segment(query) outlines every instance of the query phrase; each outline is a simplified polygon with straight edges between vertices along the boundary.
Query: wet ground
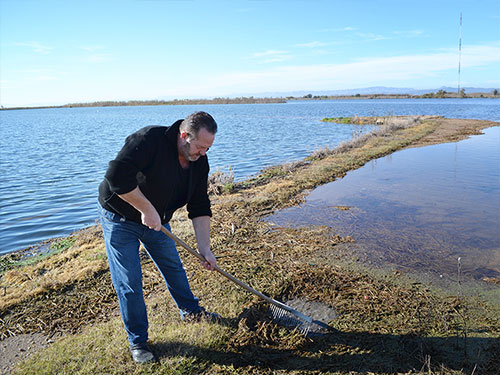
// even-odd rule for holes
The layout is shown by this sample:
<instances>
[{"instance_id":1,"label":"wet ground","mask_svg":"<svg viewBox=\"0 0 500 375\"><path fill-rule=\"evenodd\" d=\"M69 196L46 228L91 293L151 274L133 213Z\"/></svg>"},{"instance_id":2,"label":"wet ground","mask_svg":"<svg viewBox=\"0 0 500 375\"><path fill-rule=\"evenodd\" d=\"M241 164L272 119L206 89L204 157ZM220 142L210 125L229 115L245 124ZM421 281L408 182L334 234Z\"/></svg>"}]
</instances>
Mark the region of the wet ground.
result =
<instances>
[{"instance_id":1,"label":"wet ground","mask_svg":"<svg viewBox=\"0 0 500 375\"><path fill-rule=\"evenodd\" d=\"M485 134L454 143L449 143L404 150L370 162L362 168L349 172L344 178L314 189L302 205L283 210L268 219L277 226L298 227L310 225L326 225L342 236L352 236L356 241L347 246L370 263L396 266L400 268L429 274L439 278L451 276L457 278L459 273L478 279L500 277L500 193L500 127L485 129Z\"/></svg>"}]
</instances>

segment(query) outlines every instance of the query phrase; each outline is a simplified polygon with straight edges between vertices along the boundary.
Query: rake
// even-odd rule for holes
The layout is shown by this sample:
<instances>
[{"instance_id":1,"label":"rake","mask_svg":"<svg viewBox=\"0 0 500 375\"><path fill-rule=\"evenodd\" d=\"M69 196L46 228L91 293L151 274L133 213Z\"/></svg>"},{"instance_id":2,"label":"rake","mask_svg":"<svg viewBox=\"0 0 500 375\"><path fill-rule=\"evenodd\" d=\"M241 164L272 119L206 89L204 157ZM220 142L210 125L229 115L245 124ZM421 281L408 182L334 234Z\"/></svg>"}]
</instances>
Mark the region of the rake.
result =
<instances>
[{"instance_id":1,"label":"rake","mask_svg":"<svg viewBox=\"0 0 500 375\"><path fill-rule=\"evenodd\" d=\"M267 296L244 283L232 275L217 266L213 269L225 277L249 292L261 298L270 303L272 317L278 322L289 327L297 327L306 337L312 325L315 324L330 331L333 328L322 322L317 320L315 320L285 304ZM193 249L182 240L169 231L166 227L162 226L161 231L192 254L202 261L207 261L200 253Z\"/></svg>"}]
</instances>

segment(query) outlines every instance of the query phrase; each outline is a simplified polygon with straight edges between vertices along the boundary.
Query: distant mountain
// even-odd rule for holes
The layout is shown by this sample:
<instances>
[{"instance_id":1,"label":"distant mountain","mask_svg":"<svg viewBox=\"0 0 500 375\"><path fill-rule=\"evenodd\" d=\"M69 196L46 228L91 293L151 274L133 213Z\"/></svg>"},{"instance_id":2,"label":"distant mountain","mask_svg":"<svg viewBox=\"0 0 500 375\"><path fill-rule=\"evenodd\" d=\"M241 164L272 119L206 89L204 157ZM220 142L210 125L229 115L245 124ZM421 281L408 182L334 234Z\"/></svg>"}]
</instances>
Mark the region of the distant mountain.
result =
<instances>
[{"instance_id":1,"label":"distant mountain","mask_svg":"<svg viewBox=\"0 0 500 375\"><path fill-rule=\"evenodd\" d=\"M288 97L286 96L301 97L310 94L314 96L350 96L358 94L363 95L386 94L398 94L421 95L442 90L449 92L457 92L457 87L443 87L432 89L424 89L402 88L378 86L376 87L372 87L352 89L335 90L309 91L273 92L269 92L255 93L250 95L257 97ZM463 87L466 93L490 93L496 88L485 88ZM249 96L250 94L244 95L234 95L235 97L240 96Z\"/></svg>"}]
</instances>

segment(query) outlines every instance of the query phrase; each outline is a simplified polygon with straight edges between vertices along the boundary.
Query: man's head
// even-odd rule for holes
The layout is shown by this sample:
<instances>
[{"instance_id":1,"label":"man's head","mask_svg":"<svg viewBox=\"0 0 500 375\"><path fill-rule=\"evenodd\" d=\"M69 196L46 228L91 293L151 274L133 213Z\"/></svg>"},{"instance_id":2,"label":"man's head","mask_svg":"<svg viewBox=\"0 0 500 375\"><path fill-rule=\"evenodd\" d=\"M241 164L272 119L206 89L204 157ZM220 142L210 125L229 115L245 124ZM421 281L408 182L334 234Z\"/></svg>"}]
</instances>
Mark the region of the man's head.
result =
<instances>
[{"instance_id":1,"label":"man's head","mask_svg":"<svg viewBox=\"0 0 500 375\"><path fill-rule=\"evenodd\" d=\"M200 156L204 156L213 143L217 129L217 125L212 116L205 112L200 111L190 115L183 120L179 127L178 151L181 158L190 161L196 161Z\"/></svg>"},{"instance_id":2,"label":"man's head","mask_svg":"<svg viewBox=\"0 0 500 375\"><path fill-rule=\"evenodd\" d=\"M213 135L215 135L217 131L217 125L215 121L211 115L207 113L202 111L198 111L191 114L184 119L180 125L180 132L187 132L196 138L200 129L203 128Z\"/></svg>"}]
</instances>

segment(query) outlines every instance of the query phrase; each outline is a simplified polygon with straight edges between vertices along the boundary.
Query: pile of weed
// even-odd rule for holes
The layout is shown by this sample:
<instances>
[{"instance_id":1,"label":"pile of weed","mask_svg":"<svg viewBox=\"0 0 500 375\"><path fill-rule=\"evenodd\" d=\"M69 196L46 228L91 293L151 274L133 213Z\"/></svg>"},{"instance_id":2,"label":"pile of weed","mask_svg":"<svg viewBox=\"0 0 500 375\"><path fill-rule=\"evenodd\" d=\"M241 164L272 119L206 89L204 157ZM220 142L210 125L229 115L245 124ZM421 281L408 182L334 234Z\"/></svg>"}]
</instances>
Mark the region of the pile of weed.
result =
<instances>
[{"instance_id":1,"label":"pile of weed","mask_svg":"<svg viewBox=\"0 0 500 375\"><path fill-rule=\"evenodd\" d=\"M26 261L23 257L1 275L0 286L3 290L3 295L0 301L0 312L42 295L49 294L81 280L92 279L96 273L106 269L107 265L104 247L102 241L102 237L98 228L92 227L72 236L67 239L59 239L54 242L56 248L47 254L29 257Z\"/></svg>"}]
</instances>

